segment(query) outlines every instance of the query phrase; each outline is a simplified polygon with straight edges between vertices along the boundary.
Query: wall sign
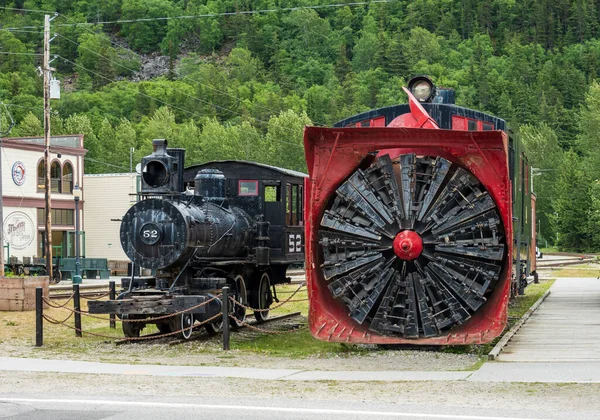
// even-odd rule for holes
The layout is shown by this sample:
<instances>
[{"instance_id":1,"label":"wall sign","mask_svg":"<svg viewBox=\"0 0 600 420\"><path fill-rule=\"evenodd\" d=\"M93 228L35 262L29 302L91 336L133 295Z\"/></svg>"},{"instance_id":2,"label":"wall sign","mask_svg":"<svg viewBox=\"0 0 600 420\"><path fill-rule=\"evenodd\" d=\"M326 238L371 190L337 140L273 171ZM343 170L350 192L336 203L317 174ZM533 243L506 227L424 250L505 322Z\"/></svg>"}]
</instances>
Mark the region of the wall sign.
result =
<instances>
[{"instance_id":1,"label":"wall sign","mask_svg":"<svg viewBox=\"0 0 600 420\"><path fill-rule=\"evenodd\" d=\"M26 179L26 169L24 163L20 161L17 161L13 164L12 169L12 178L15 184L19 186L23 185Z\"/></svg>"},{"instance_id":2,"label":"wall sign","mask_svg":"<svg viewBox=\"0 0 600 420\"><path fill-rule=\"evenodd\" d=\"M5 219L4 224L4 240L9 243L12 248L19 250L27 248L34 240L36 233L35 225L30 217L26 213L19 211L11 212Z\"/></svg>"}]
</instances>

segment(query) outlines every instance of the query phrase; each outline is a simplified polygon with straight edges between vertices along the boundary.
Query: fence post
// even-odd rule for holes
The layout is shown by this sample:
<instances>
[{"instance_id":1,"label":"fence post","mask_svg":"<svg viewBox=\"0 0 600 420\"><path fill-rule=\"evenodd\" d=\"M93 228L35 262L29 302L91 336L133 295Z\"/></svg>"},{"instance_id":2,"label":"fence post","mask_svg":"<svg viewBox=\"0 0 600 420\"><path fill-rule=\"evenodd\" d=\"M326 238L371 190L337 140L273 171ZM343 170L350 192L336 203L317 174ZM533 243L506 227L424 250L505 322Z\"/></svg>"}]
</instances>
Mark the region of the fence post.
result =
<instances>
[{"instance_id":1,"label":"fence post","mask_svg":"<svg viewBox=\"0 0 600 420\"><path fill-rule=\"evenodd\" d=\"M222 288L222 316L223 324L222 328L223 332L223 350L230 350L230 344L229 340L230 338L229 307L229 288L230 287L226 286Z\"/></svg>"},{"instance_id":2,"label":"fence post","mask_svg":"<svg viewBox=\"0 0 600 420\"><path fill-rule=\"evenodd\" d=\"M40 347L43 346L43 287L36 287L36 343L36 347Z\"/></svg>"},{"instance_id":3,"label":"fence post","mask_svg":"<svg viewBox=\"0 0 600 420\"><path fill-rule=\"evenodd\" d=\"M109 299L111 300L115 300L116 296L115 285L115 281L109 281ZM110 326L110 328L114 329L116 328L115 315L114 313L113 313L109 315L110 322L109 320Z\"/></svg>"},{"instance_id":4,"label":"fence post","mask_svg":"<svg viewBox=\"0 0 600 420\"><path fill-rule=\"evenodd\" d=\"M81 326L81 314L80 295L79 284L73 284L74 298L74 308L75 312L74 314L74 318L76 333L76 337L82 337Z\"/></svg>"}]
</instances>

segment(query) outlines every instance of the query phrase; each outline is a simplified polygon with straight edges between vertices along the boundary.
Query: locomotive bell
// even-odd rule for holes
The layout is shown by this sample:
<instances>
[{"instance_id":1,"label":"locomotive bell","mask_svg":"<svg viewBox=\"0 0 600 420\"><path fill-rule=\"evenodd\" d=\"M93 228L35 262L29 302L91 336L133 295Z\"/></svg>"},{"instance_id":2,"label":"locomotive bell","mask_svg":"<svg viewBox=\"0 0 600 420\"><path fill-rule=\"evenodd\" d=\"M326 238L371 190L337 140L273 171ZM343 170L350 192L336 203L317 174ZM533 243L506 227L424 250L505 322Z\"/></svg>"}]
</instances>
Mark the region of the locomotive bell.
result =
<instances>
[{"instance_id":1,"label":"locomotive bell","mask_svg":"<svg viewBox=\"0 0 600 420\"><path fill-rule=\"evenodd\" d=\"M161 194L177 192L181 191L182 185L180 173L182 169L180 163L182 156L177 155L175 156L170 155L167 146L167 140L163 139L155 139L153 142L153 153L143 158L141 162L142 174L142 178L141 193Z\"/></svg>"}]
</instances>

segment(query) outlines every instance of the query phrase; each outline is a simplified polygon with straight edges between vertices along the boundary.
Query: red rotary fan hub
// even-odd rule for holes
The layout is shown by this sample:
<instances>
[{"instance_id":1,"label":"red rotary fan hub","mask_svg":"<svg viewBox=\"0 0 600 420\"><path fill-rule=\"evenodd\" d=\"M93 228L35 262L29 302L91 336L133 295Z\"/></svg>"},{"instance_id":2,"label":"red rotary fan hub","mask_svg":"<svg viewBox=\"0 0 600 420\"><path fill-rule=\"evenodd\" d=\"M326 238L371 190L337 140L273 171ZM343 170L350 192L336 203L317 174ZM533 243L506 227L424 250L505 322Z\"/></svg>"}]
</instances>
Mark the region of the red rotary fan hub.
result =
<instances>
[{"instance_id":1,"label":"red rotary fan hub","mask_svg":"<svg viewBox=\"0 0 600 420\"><path fill-rule=\"evenodd\" d=\"M410 261L418 258L423 250L423 242L421 236L413 230L403 230L397 234L393 242L393 249L396 255L401 259L406 261Z\"/></svg>"}]
</instances>

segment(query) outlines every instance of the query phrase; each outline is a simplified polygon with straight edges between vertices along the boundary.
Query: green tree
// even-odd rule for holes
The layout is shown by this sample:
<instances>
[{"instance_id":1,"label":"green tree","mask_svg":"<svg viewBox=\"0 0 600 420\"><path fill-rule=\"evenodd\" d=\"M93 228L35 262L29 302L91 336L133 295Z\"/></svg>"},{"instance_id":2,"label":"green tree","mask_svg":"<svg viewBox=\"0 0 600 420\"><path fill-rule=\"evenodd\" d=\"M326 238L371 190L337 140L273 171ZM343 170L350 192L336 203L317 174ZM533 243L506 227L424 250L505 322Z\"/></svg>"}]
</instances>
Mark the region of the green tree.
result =
<instances>
[{"instance_id":1,"label":"green tree","mask_svg":"<svg viewBox=\"0 0 600 420\"><path fill-rule=\"evenodd\" d=\"M553 243L556 236L556 230L554 225L556 208L556 201L558 197L557 187L560 174L558 168L562 166L563 151L559 143L558 137L554 130L545 123L535 126L529 125L521 126L520 135L525 145L533 172L533 191L537 194L536 211L537 224L539 239Z\"/></svg>"},{"instance_id":2,"label":"green tree","mask_svg":"<svg viewBox=\"0 0 600 420\"><path fill-rule=\"evenodd\" d=\"M574 151L565 152L565 157L560 169L557 187L558 198L556 202L558 237L557 247L563 251L582 252L590 249L592 245L591 240L591 233L587 222L592 204L592 200L590 192L591 182L590 178L582 167L581 160Z\"/></svg>"},{"instance_id":3,"label":"green tree","mask_svg":"<svg viewBox=\"0 0 600 420\"><path fill-rule=\"evenodd\" d=\"M23 137L28 137L41 136L44 132L42 123L39 118L30 111L25 116L19 123L11 134L12 136Z\"/></svg>"},{"instance_id":4,"label":"green tree","mask_svg":"<svg viewBox=\"0 0 600 420\"><path fill-rule=\"evenodd\" d=\"M165 0L123 0L122 7L122 19L127 20L139 20L134 22L123 24L121 31L132 47L137 50L144 53L155 51L158 49L167 32L167 20L154 20L154 19L173 15L176 10L171 1ZM138 21L141 19L149 19L146 21Z\"/></svg>"},{"instance_id":5,"label":"green tree","mask_svg":"<svg viewBox=\"0 0 600 420\"><path fill-rule=\"evenodd\" d=\"M585 169L592 179L596 180L600 180L600 91L600 83L594 82L590 87L585 99L585 103L581 108L579 122L580 133L577 139L577 143L581 152L585 158Z\"/></svg>"},{"instance_id":6,"label":"green tree","mask_svg":"<svg viewBox=\"0 0 600 420\"><path fill-rule=\"evenodd\" d=\"M273 165L293 169L299 171L306 172L306 165L304 156L303 141L303 131L305 126L311 124L311 120L305 112L299 113L292 111L285 111L269 120L268 129L266 137L266 144L268 148L269 163Z\"/></svg>"},{"instance_id":7,"label":"green tree","mask_svg":"<svg viewBox=\"0 0 600 420\"><path fill-rule=\"evenodd\" d=\"M83 146L89 151L85 157L85 168L84 173L99 173L110 172L110 167L102 154L102 150L94 131L88 115L74 114L66 118L64 122L65 134L84 134L84 142Z\"/></svg>"}]
</instances>

